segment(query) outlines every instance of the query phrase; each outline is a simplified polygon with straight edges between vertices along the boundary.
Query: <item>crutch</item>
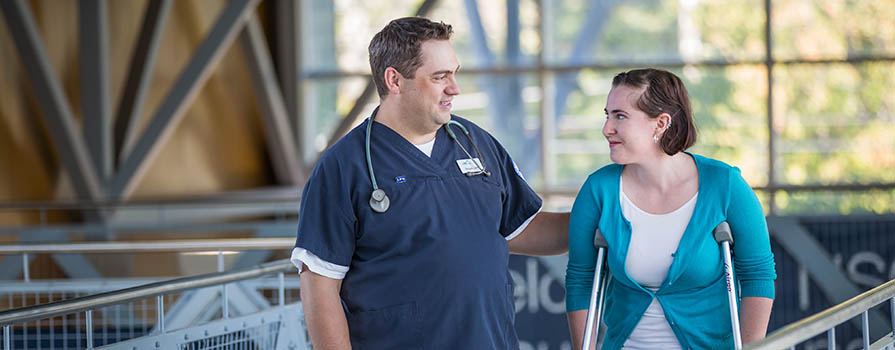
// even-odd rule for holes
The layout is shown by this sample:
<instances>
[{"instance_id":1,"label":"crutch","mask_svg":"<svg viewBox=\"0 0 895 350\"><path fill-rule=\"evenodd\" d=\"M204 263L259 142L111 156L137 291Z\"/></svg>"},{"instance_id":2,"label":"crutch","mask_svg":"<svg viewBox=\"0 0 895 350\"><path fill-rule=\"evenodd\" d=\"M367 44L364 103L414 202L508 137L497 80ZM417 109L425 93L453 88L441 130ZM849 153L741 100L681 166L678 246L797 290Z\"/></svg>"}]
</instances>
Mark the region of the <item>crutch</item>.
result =
<instances>
[{"instance_id":1,"label":"crutch","mask_svg":"<svg viewBox=\"0 0 895 350\"><path fill-rule=\"evenodd\" d=\"M721 247L721 252L723 256L726 281L728 292L728 299L730 306L730 314L734 344L734 348L738 350L742 349L742 340L740 331L740 327L736 289L733 267L730 249L733 242L733 237L728 223L725 221L719 224L714 230L714 237Z\"/></svg>"},{"instance_id":2,"label":"crutch","mask_svg":"<svg viewBox=\"0 0 895 350\"><path fill-rule=\"evenodd\" d=\"M595 335L593 331L595 319L598 325L601 320L601 316L605 291L605 284L601 284L602 273L607 245L606 240L597 228L594 233L594 237L593 241L594 245L597 250L597 257L590 301L585 328L585 332L582 347L583 350L590 350L590 341Z\"/></svg>"}]
</instances>

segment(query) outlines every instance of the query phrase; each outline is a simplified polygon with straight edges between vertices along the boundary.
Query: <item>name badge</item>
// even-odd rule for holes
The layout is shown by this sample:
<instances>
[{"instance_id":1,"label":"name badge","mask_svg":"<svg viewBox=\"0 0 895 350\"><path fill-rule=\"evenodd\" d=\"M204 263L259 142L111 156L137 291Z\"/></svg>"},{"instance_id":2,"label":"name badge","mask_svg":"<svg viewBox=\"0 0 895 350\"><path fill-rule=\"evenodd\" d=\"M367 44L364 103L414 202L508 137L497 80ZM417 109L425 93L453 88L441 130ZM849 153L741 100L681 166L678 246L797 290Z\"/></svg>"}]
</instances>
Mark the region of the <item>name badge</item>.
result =
<instances>
[{"instance_id":1,"label":"name badge","mask_svg":"<svg viewBox=\"0 0 895 350\"><path fill-rule=\"evenodd\" d=\"M460 159L456 161L460 170L464 174L480 172L483 167L479 158L475 158L471 159Z\"/></svg>"}]
</instances>

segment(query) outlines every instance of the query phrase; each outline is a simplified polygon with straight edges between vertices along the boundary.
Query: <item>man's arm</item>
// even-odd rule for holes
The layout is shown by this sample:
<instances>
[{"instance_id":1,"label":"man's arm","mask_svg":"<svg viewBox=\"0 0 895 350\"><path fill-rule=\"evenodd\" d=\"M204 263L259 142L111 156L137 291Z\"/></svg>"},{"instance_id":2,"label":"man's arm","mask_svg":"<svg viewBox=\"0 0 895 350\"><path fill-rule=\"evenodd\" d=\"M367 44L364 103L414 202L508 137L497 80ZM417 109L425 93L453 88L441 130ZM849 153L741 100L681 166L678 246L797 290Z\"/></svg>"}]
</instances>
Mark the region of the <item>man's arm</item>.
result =
<instances>
[{"instance_id":1,"label":"man's arm","mask_svg":"<svg viewBox=\"0 0 895 350\"><path fill-rule=\"evenodd\" d=\"M763 339L766 335L770 315L773 303L773 299L762 297L743 297L741 300L741 332L743 344L747 344L757 340Z\"/></svg>"},{"instance_id":2,"label":"man's arm","mask_svg":"<svg viewBox=\"0 0 895 350\"><path fill-rule=\"evenodd\" d=\"M517 236L508 241L509 249L512 254L533 255L537 256L542 255L558 255L568 252L568 235L569 213L539 212L524 230Z\"/></svg>"},{"instance_id":3,"label":"man's arm","mask_svg":"<svg viewBox=\"0 0 895 350\"><path fill-rule=\"evenodd\" d=\"M300 275L300 295L309 333L314 349L351 349L347 322L340 298L341 280L329 278L310 271L305 265Z\"/></svg>"}]
</instances>

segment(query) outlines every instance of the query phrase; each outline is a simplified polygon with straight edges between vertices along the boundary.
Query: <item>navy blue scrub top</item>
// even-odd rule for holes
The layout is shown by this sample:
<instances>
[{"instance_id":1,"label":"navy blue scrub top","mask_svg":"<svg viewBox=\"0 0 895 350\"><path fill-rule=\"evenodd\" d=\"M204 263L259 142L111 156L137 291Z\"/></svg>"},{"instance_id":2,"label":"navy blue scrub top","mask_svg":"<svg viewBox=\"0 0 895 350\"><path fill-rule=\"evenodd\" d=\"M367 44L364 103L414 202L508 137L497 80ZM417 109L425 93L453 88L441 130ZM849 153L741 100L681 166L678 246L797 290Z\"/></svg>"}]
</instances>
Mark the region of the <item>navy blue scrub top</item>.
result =
<instances>
[{"instance_id":1,"label":"navy blue scrub top","mask_svg":"<svg viewBox=\"0 0 895 350\"><path fill-rule=\"evenodd\" d=\"M375 213L368 204L372 189L365 159L364 144L367 119L324 153L306 185L302 195L296 247L305 249L326 262L350 267L342 282L340 295L344 305L353 348L363 349L517 349L519 345L514 327L514 285L508 269L508 246L505 239L541 208L541 200L517 171L509 155L491 135L467 120L452 115L469 130L491 176L466 177L455 161L469 158L441 127L438 131L430 158L387 126L374 121L371 133L371 155L377 183L390 197L390 208L384 213ZM474 148L458 127L453 126L458 139L475 158Z\"/></svg>"}]
</instances>

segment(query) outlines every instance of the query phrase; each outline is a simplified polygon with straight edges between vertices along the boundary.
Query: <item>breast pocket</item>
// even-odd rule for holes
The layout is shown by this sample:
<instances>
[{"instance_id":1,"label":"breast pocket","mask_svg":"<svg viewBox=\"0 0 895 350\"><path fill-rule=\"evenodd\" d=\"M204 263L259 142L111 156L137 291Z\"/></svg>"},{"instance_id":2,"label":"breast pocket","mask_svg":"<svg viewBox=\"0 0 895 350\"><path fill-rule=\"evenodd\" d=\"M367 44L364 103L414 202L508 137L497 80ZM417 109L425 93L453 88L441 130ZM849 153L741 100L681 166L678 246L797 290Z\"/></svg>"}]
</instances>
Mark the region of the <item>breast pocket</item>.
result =
<instances>
[{"instance_id":1,"label":"breast pocket","mask_svg":"<svg viewBox=\"0 0 895 350\"><path fill-rule=\"evenodd\" d=\"M357 349L411 349L419 347L422 343L420 326L421 317L419 309L415 302L411 302L382 308L374 310L354 312L349 314L347 319L352 346Z\"/></svg>"},{"instance_id":2,"label":"breast pocket","mask_svg":"<svg viewBox=\"0 0 895 350\"><path fill-rule=\"evenodd\" d=\"M470 200L471 204L479 205L488 209L492 209L498 211L492 214L497 215L501 209L504 199L504 191L497 179L480 175L475 177L467 179L463 179L466 183L462 185L470 192L471 199Z\"/></svg>"}]
</instances>

